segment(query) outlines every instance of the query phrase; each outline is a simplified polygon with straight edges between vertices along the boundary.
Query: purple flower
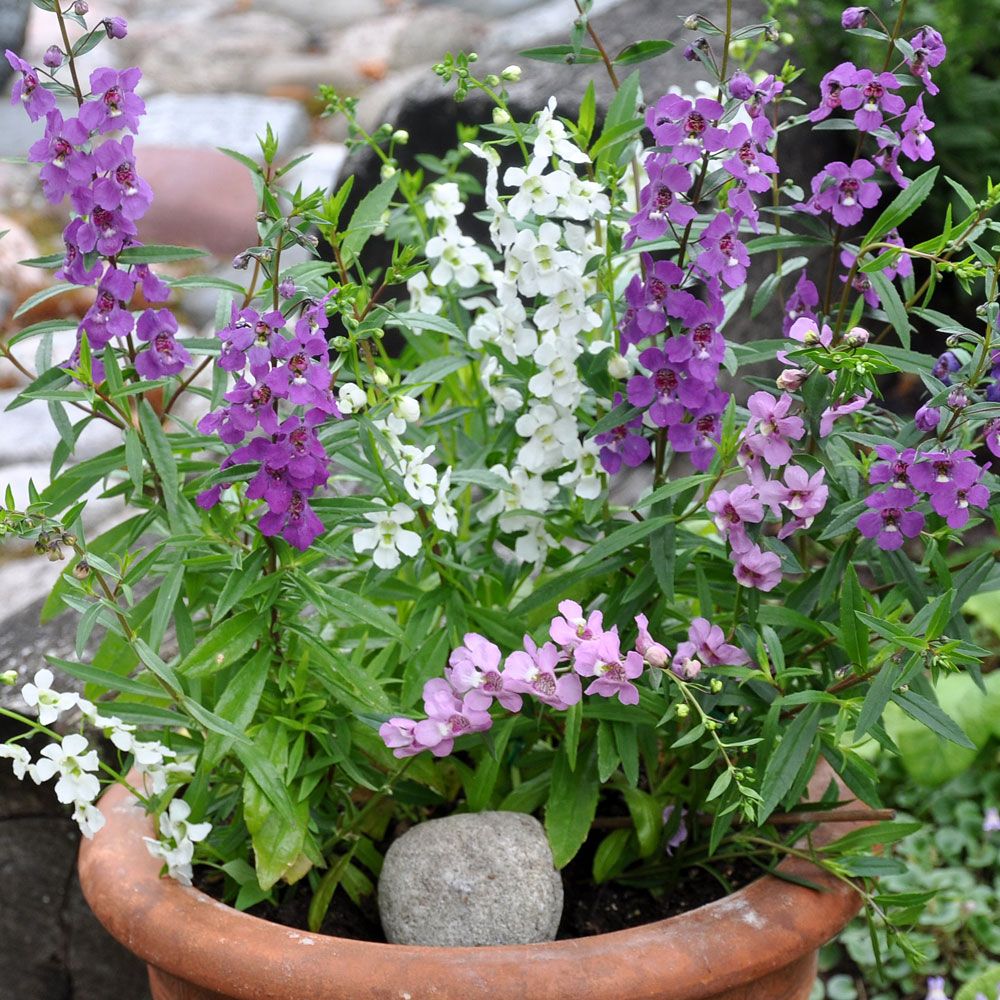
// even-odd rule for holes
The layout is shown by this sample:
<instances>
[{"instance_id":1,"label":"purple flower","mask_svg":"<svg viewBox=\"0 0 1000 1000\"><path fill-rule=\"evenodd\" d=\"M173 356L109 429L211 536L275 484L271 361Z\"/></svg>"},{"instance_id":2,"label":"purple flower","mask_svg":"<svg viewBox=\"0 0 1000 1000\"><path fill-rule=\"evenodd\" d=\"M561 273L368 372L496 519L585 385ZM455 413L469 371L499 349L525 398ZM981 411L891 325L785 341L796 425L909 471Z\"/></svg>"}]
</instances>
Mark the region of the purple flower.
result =
<instances>
[{"instance_id":1,"label":"purple flower","mask_svg":"<svg viewBox=\"0 0 1000 1000\"><path fill-rule=\"evenodd\" d=\"M46 199L54 204L58 204L77 187L89 183L93 173L92 157L80 149L88 140L89 134L77 118L64 119L56 109L46 115L46 127L44 137L30 146L28 157L30 161L43 164L39 176Z\"/></svg>"},{"instance_id":2,"label":"purple flower","mask_svg":"<svg viewBox=\"0 0 1000 1000\"><path fill-rule=\"evenodd\" d=\"M636 433L634 429L642 427L642 416L636 416L627 422L608 431L594 436L595 443L600 446L599 459L604 470L611 475L616 475L624 464L632 469L641 465L648 459L651 449L649 441L640 433ZM616 393L614 404L617 408L621 401L621 395Z\"/></svg>"},{"instance_id":3,"label":"purple flower","mask_svg":"<svg viewBox=\"0 0 1000 1000\"><path fill-rule=\"evenodd\" d=\"M984 832L995 832L1000 831L1000 811L995 807L991 807L986 809L984 816L982 827Z\"/></svg>"},{"instance_id":4,"label":"purple flower","mask_svg":"<svg viewBox=\"0 0 1000 1000\"><path fill-rule=\"evenodd\" d=\"M685 335L670 338L664 346L666 356L672 364L685 366L692 377L703 383L714 384L725 355L726 343L718 329L724 319L725 309L721 296L711 295L708 301L694 300L681 318L687 331Z\"/></svg>"},{"instance_id":5,"label":"purple flower","mask_svg":"<svg viewBox=\"0 0 1000 1000\"><path fill-rule=\"evenodd\" d=\"M658 146L672 147L672 154L678 163L689 164L700 159L704 152L717 152L722 148L727 133L711 124L718 121L723 115L722 104L704 97L692 102L678 95L669 94L660 98L655 105L647 110L646 117L647 124Z\"/></svg>"},{"instance_id":6,"label":"purple flower","mask_svg":"<svg viewBox=\"0 0 1000 1000\"><path fill-rule=\"evenodd\" d=\"M103 274L103 263L99 260L95 261L88 269L84 253L80 249L76 241L76 235L85 222L81 218L76 218L71 221L64 231L63 237L66 256L63 265L56 273L57 277L77 285L86 286L93 285Z\"/></svg>"},{"instance_id":7,"label":"purple flower","mask_svg":"<svg viewBox=\"0 0 1000 1000\"><path fill-rule=\"evenodd\" d=\"M951 1000L946 994L945 985L945 979L942 977L930 977L927 981L927 992L925 1000Z\"/></svg>"},{"instance_id":8,"label":"purple flower","mask_svg":"<svg viewBox=\"0 0 1000 1000\"><path fill-rule=\"evenodd\" d=\"M890 445L881 444L876 446L875 451L881 461L874 464L869 473L869 484L888 484L897 489L910 489L913 485L910 476L910 470L916 458L916 452L914 448L909 448L900 453Z\"/></svg>"},{"instance_id":9,"label":"purple flower","mask_svg":"<svg viewBox=\"0 0 1000 1000\"><path fill-rule=\"evenodd\" d=\"M715 515L714 522L721 533L730 540L734 550L748 548L750 543L746 536L745 523L760 523L764 517L763 505L758 497L756 488L749 484L742 484L729 491L722 489L717 489L710 495L706 503L707 510Z\"/></svg>"},{"instance_id":10,"label":"purple flower","mask_svg":"<svg viewBox=\"0 0 1000 1000\"><path fill-rule=\"evenodd\" d=\"M932 375L948 387L952 384L951 375L961 369L961 363L955 354L951 350L943 352L938 358L932 370Z\"/></svg>"},{"instance_id":11,"label":"purple flower","mask_svg":"<svg viewBox=\"0 0 1000 1000\"><path fill-rule=\"evenodd\" d=\"M274 336L272 343L272 357L275 362L281 362L263 377L277 398L288 398L293 404L318 408L325 413L341 416L330 389L332 380L325 337L311 332L308 323L300 320L296 327L295 336L290 340Z\"/></svg>"},{"instance_id":12,"label":"purple flower","mask_svg":"<svg viewBox=\"0 0 1000 1000\"><path fill-rule=\"evenodd\" d=\"M935 29L925 26L919 30L911 41L911 45L913 49L913 58L907 61L907 66L914 75L923 82L929 94L936 95L940 90L932 81L930 69L942 63L946 56L947 50L941 35Z\"/></svg>"},{"instance_id":13,"label":"purple flower","mask_svg":"<svg viewBox=\"0 0 1000 1000\"><path fill-rule=\"evenodd\" d=\"M1000 457L1000 419L995 419L988 422L983 429L984 443L994 456Z\"/></svg>"},{"instance_id":14,"label":"purple flower","mask_svg":"<svg viewBox=\"0 0 1000 1000\"><path fill-rule=\"evenodd\" d=\"M979 480L982 471L973 458L973 452L966 450L957 450L950 453L945 451L925 453L918 456L920 460L912 465L910 471L910 480L915 487L933 496L950 488L967 489Z\"/></svg>"},{"instance_id":15,"label":"purple flower","mask_svg":"<svg viewBox=\"0 0 1000 1000\"><path fill-rule=\"evenodd\" d=\"M684 273L680 267L672 261L666 259L653 261L649 254L642 254L646 277L644 282L642 303L637 313L636 320L639 329L645 337L661 332L666 328L668 315L678 315L677 296L690 294L678 292L678 287L684 278Z\"/></svg>"},{"instance_id":16,"label":"purple flower","mask_svg":"<svg viewBox=\"0 0 1000 1000\"><path fill-rule=\"evenodd\" d=\"M692 183L691 175L686 167L670 162L666 156L653 154L645 161L649 182L641 191L639 211L630 220L631 231L626 242L638 238L644 240L656 239L666 234L669 224L684 227L698 215L691 205L680 200L677 196L688 191Z\"/></svg>"},{"instance_id":17,"label":"purple flower","mask_svg":"<svg viewBox=\"0 0 1000 1000\"><path fill-rule=\"evenodd\" d=\"M91 74L90 83L93 98L84 102L79 112L80 121L92 132L104 133L122 130L137 132L139 127L138 118L145 114L145 103L133 92L142 74L136 66L122 71L102 66Z\"/></svg>"},{"instance_id":18,"label":"purple flower","mask_svg":"<svg viewBox=\"0 0 1000 1000\"><path fill-rule=\"evenodd\" d=\"M786 304L783 325L783 335L791 336L790 330L802 320L811 321L813 328L816 328L816 309L819 303L819 295L817 287L803 272L799 276L794 289ZM803 330L802 325L797 328ZM802 339L800 336L793 339Z\"/></svg>"},{"instance_id":19,"label":"purple flower","mask_svg":"<svg viewBox=\"0 0 1000 1000\"><path fill-rule=\"evenodd\" d=\"M764 552L758 545L752 545L746 549L735 553L734 576L740 585L766 592L773 590L782 580L780 557L771 552Z\"/></svg>"},{"instance_id":20,"label":"purple flower","mask_svg":"<svg viewBox=\"0 0 1000 1000\"><path fill-rule=\"evenodd\" d=\"M865 392L845 402L839 403L824 409L821 415L819 429L819 437L827 437L832 431L834 422L841 417L860 410L864 408L870 400L872 395L871 391L867 390Z\"/></svg>"},{"instance_id":21,"label":"purple flower","mask_svg":"<svg viewBox=\"0 0 1000 1000\"><path fill-rule=\"evenodd\" d=\"M904 189L908 187L910 183L909 179L903 174L899 164L900 146L895 142L886 141L881 131L878 135L878 141L881 148L872 158L873 162L888 175L900 188Z\"/></svg>"},{"instance_id":22,"label":"purple flower","mask_svg":"<svg viewBox=\"0 0 1000 1000\"><path fill-rule=\"evenodd\" d=\"M109 266L99 284L95 301L81 320L80 330L86 333L91 348L102 349L113 337L123 337L131 333L134 325L133 315L127 308L134 291L134 280L128 272Z\"/></svg>"},{"instance_id":23,"label":"purple flower","mask_svg":"<svg viewBox=\"0 0 1000 1000\"><path fill-rule=\"evenodd\" d=\"M149 348L139 353L135 359L136 372L144 378L152 380L177 374L186 366L191 363L191 357L185 347L177 343L175 338L178 328L176 318L169 309L164 308L159 310L145 310L140 317L136 326L138 339L150 344Z\"/></svg>"},{"instance_id":24,"label":"purple flower","mask_svg":"<svg viewBox=\"0 0 1000 1000\"><path fill-rule=\"evenodd\" d=\"M289 278L285 278L279 282L278 288L279 294L282 298L287 300L293 298L296 293L296 285L293 279Z\"/></svg>"},{"instance_id":25,"label":"purple flower","mask_svg":"<svg viewBox=\"0 0 1000 1000\"><path fill-rule=\"evenodd\" d=\"M735 150L735 154L724 161L723 166L731 176L744 183L752 192L761 193L771 188L770 175L779 173L778 163L770 155L758 148L756 140L751 137L750 131L744 123L737 123L730 134L726 144L729 149Z\"/></svg>"},{"instance_id":26,"label":"purple flower","mask_svg":"<svg viewBox=\"0 0 1000 1000\"><path fill-rule=\"evenodd\" d=\"M796 531L810 527L814 519L825 507L830 490L823 482L826 470L821 468L811 476L803 467L789 465L784 472L784 483L777 481L767 481L759 485L760 498L775 514L779 514L778 505L784 506L795 517L778 532L778 539L784 539Z\"/></svg>"},{"instance_id":27,"label":"purple flower","mask_svg":"<svg viewBox=\"0 0 1000 1000\"><path fill-rule=\"evenodd\" d=\"M714 457L717 445L721 439L721 415L728 401L728 394L720 391L710 393L708 403L693 413L690 421L672 425L668 430L668 439L671 446L675 451L690 454L692 465L700 471L708 470Z\"/></svg>"},{"instance_id":28,"label":"purple flower","mask_svg":"<svg viewBox=\"0 0 1000 1000\"><path fill-rule=\"evenodd\" d=\"M309 505L307 498L301 491L294 490L287 508L282 511L270 510L260 518L259 529L263 535L269 537L279 534L291 545L301 551L305 551L324 530L322 523Z\"/></svg>"},{"instance_id":29,"label":"purple flower","mask_svg":"<svg viewBox=\"0 0 1000 1000\"><path fill-rule=\"evenodd\" d=\"M37 75L31 66L9 49L4 53L8 62L14 71L21 74L21 78L14 83L11 99L11 105L22 103L29 118L33 121L37 121L56 108L55 96L41 85Z\"/></svg>"},{"instance_id":30,"label":"purple flower","mask_svg":"<svg viewBox=\"0 0 1000 1000\"><path fill-rule=\"evenodd\" d=\"M676 830L667 842L665 848L667 855L672 855L674 850L682 845L688 839L688 832L685 820L687 815L686 810L682 808L680 815L680 820ZM668 826L675 810L675 806L668 805L663 808L661 817L664 827Z\"/></svg>"},{"instance_id":31,"label":"purple flower","mask_svg":"<svg viewBox=\"0 0 1000 1000\"><path fill-rule=\"evenodd\" d=\"M749 662L749 658L743 650L726 642L723 630L718 625L714 625L703 617L696 617L691 621L688 634L688 642L678 645L678 655L683 651L685 655L695 655L707 667L724 665L739 666Z\"/></svg>"},{"instance_id":32,"label":"purple flower","mask_svg":"<svg viewBox=\"0 0 1000 1000\"><path fill-rule=\"evenodd\" d=\"M417 724L415 720L399 717L393 717L379 727L379 735L387 747L393 750L393 755L400 759L413 756L429 748L419 743L414 734L414 730Z\"/></svg>"},{"instance_id":33,"label":"purple flower","mask_svg":"<svg viewBox=\"0 0 1000 1000\"><path fill-rule=\"evenodd\" d=\"M926 433L930 433L938 427L941 417L941 412L939 408L928 405L923 405L916 412L914 419L915 425L922 431Z\"/></svg>"},{"instance_id":34,"label":"purple flower","mask_svg":"<svg viewBox=\"0 0 1000 1000\"><path fill-rule=\"evenodd\" d=\"M785 464L791 459L792 449L787 439L796 440L801 439L806 431L801 417L787 415L794 401L792 397L784 393L779 400L769 393L760 390L750 396L746 404L751 415L745 431L745 440L750 450L776 468Z\"/></svg>"},{"instance_id":35,"label":"purple flower","mask_svg":"<svg viewBox=\"0 0 1000 1000\"><path fill-rule=\"evenodd\" d=\"M638 631L638 635L636 643L636 649L643 658L646 664L657 669L662 669L670 658L670 654L666 647L654 640L648 629L648 618L643 614L635 616L635 621Z\"/></svg>"},{"instance_id":36,"label":"purple flower","mask_svg":"<svg viewBox=\"0 0 1000 1000\"><path fill-rule=\"evenodd\" d=\"M503 682L506 690L531 695L543 703L558 710L564 710L580 701L582 697L582 686L579 676L571 671L557 677L556 668L563 656L561 650L550 641L538 648L529 636L524 636L525 649L511 653L506 659L503 672Z\"/></svg>"},{"instance_id":37,"label":"purple flower","mask_svg":"<svg viewBox=\"0 0 1000 1000\"><path fill-rule=\"evenodd\" d=\"M864 537L874 540L881 549L891 551L901 547L905 539L917 537L923 529L925 521L923 513L907 509L917 500L912 491L894 487L871 495L864 500L870 510L860 515L857 524L859 530Z\"/></svg>"},{"instance_id":38,"label":"purple flower","mask_svg":"<svg viewBox=\"0 0 1000 1000\"><path fill-rule=\"evenodd\" d=\"M564 600L558 606L560 615L553 618L550 624L549 634L553 641L567 652L572 652L583 642L594 640L604 634L602 612L596 610L585 616L582 608L576 601Z\"/></svg>"},{"instance_id":39,"label":"purple flower","mask_svg":"<svg viewBox=\"0 0 1000 1000\"><path fill-rule=\"evenodd\" d=\"M166 302L170 295L170 287L152 271L147 264L133 265L132 276L139 282L143 296L148 301L154 303Z\"/></svg>"},{"instance_id":40,"label":"purple flower","mask_svg":"<svg viewBox=\"0 0 1000 1000\"><path fill-rule=\"evenodd\" d=\"M595 678L585 690L585 695L595 694L608 698L617 696L623 705L638 705L639 693L632 681L642 675L644 667L643 657L637 651L631 651L623 656L620 649L620 640L616 627L595 639L583 642L574 653L574 670L581 675Z\"/></svg>"},{"instance_id":41,"label":"purple flower","mask_svg":"<svg viewBox=\"0 0 1000 1000\"><path fill-rule=\"evenodd\" d=\"M921 95L907 113L902 123L901 128L903 136L900 148L903 153L912 160L930 161L934 156L934 148L933 144L926 134L934 127L934 122L927 118L924 112Z\"/></svg>"},{"instance_id":42,"label":"purple flower","mask_svg":"<svg viewBox=\"0 0 1000 1000\"><path fill-rule=\"evenodd\" d=\"M754 94L756 89L750 76L742 70L737 70L730 79L728 86L729 90L730 96L737 100L744 101L748 101Z\"/></svg>"},{"instance_id":43,"label":"purple flower","mask_svg":"<svg viewBox=\"0 0 1000 1000\"><path fill-rule=\"evenodd\" d=\"M867 23L868 7L853 6L847 8L842 12L841 19L842 27L846 30L861 28L865 27Z\"/></svg>"},{"instance_id":44,"label":"purple flower","mask_svg":"<svg viewBox=\"0 0 1000 1000\"><path fill-rule=\"evenodd\" d=\"M630 378L627 387L628 399L635 406L648 408L650 418L657 427L666 427L678 423L684 418L686 411L696 409L705 403L706 391L703 383L691 378L683 366L674 366L669 363L666 355L661 349L653 347L645 350L639 356L639 362L652 373L647 376L639 374Z\"/></svg>"},{"instance_id":45,"label":"purple flower","mask_svg":"<svg viewBox=\"0 0 1000 1000\"><path fill-rule=\"evenodd\" d=\"M808 115L810 121L817 122L826 118L834 111L841 107L841 96L844 89L854 84L858 77L857 67L851 62L843 62L823 76L820 84L821 100L820 105Z\"/></svg>"},{"instance_id":46,"label":"purple flower","mask_svg":"<svg viewBox=\"0 0 1000 1000\"><path fill-rule=\"evenodd\" d=\"M696 261L698 268L709 276L717 275L732 289L746 283L746 270L750 263L749 253L738 237L738 223L726 213L719 213L700 235L699 242L703 248Z\"/></svg>"},{"instance_id":47,"label":"purple flower","mask_svg":"<svg viewBox=\"0 0 1000 1000\"><path fill-rule=\"evenodd\" d=\"M487 712L475 709L458 697L447 681L442 678L434 678L425 684L423 693L424 707L429 718L416 724L413 730L414 738L423 746L429 748L435 756L445 756L452 752L455 738L468 733L483 732L491 727L493 721Z\"/></svg>"},{"instance_id":48,"label":"purple flower","mask_svg":"<svg viewBox=\"0 0 1000 1000\"><path fill-rule=\"evenodd\" d=\"M100 23L104 28L109 39L121 39L127 36L127 22L123 17L117 16L103 18Z\"/></svg>"},{"instance_id":49,"label":"purple flower","mask_svg":"<svg viewBox=\"0 0 1000 1000\"><path fill-rule=\"evenodd\" d=\"M869 160L859 159L850 165L840 161L831 162L812 179L813 202L820 211L830 211L838 225L853 226L859 222L865 209L872 208L879 200L881 194L878 184L866 180L874 173L875 167Z\"/></svg>"},{"instance_id":50,"label":"purple flower","mask_svg":"<svg viewBox=\"0 0 1000 1000\"><path fill-rule=\"evenodd\" d=\"M945 518L949 528L956 529L964 527L970 518L970 507L985 508L990 503L990 489L983 482L978 481L968 486L948 485L937 491L931 497L931 505L937 514ZM980 470L980 475L986 470Z\"/></svg>"},{"instance_id":51,"label":"purple flower","mask_svg":"<svg viewBox=\"0 0 1000 1000\"><path fill-rule=\"evenodd\" d=\"M466 704L471 708L486 711L496 699L507 711L518 712L521 708L523 699L506 684L506 673L502 676L500 672L501 650L494 644L477 633L466 633L462 644L451 652L445 674L447 679L456 693L464 696Z\"/></svg>"},{"instance_id":52,"label":"purple flower","mask_svg":"<svg viewBox=\"0 0 1000 1000\"><path fill-rule=\"evenodd\" d=\"M126 136L120 141L108 140L95 150L94 159L98 170L105 174L94 183L94 201L102 208L109 211L120 210L125 217L132 220L142 217L150 206L153 196L151 188L135 171L134 140L132 136Z\"/></svg>"},{"instance_id":53,"label":"purple flower","mask_svg":"<svg viewBox=\"0 0 1000 1000\"><path fill-rule=\"evenodd\" d=\"M114 257L126 246L131 244L138 233L133 221L118 210L107 210L96 202L94 188L76 187L71 194L71 202L81 218L73 220L64 232L68 235L72 229L79 250L85 254L97 251L102 257ZM76 228L76 222L82 223Z\"/></svg>"},{"instance_id":54,"label":"purple flower","mask_svg":"<svg viewBox=\"0 0 1000 1000\"><path fill-rule=\"evenodd\" d=\"M891 92L900 86L899 82L892 72L884 72L877 75L869 69L863 69L858 71L853 83L843 89L840 95L841 105L844 110L855 111L854 122L860 132L873 132L882 125L884 114L894 116L902 113L906 106L902 97Z\"/></svg>"},{"instance_id":55,"label":"purple flower","mask_svg":"<svg viewBox=\"0 0 1000 1000\"><path fill-rule=\"evenodd\" d=\"M64 58L64 54L58 45L51 45L46 50L43 57L43 62L46 67L51 69L55 69L62 65Z\"/></svg>"}]
</instances>

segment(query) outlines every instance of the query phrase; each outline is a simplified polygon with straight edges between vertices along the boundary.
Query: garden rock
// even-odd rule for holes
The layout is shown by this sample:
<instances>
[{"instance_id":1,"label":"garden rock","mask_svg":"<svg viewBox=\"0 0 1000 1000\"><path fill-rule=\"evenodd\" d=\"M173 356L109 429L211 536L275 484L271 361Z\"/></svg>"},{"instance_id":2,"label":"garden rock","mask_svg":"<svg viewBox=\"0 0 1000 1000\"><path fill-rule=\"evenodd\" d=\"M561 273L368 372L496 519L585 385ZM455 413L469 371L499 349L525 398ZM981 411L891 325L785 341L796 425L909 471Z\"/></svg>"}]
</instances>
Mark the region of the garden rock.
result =
<instances>
[{"instance_id":1,"label":"garden rock","mask_svg":"<svg viewBox=\"0 0 1000 1000\"><path fill-rule=\"evenodd\" d=\"M385 935L391 943L437 946L473 946L530 943L554 940L563 907L563 890L542 825L530 815L510 812L483 812L430 820L417 825L393 842L386 855L378 887L379 910Z\"/></svg>"},{"instance_id":2,"label":"garden rock","mask_svg":"<svg viewBox=\"0 0 1000 1000\"><path fill-rule=\"evenodd\" d=\"M0 53L10 49L16 52L20 52L24 42L28 16L31 4L29 0L0 0ZM0 86L4 86L13 73L6 59L0 58Z\"/></svg>"}]
</instances>

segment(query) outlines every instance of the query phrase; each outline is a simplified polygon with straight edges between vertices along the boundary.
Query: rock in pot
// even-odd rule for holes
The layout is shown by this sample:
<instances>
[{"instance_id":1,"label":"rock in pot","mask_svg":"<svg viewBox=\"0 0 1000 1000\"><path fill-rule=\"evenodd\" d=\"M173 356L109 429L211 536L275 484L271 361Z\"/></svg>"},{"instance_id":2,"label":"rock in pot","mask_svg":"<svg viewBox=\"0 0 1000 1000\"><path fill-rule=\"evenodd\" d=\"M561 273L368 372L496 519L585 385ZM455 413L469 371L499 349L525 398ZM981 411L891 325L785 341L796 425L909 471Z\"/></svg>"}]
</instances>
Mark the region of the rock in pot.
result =
<instances>
[{"instance_id":1,"label":"rock in pot","mask_svg":"<svg viewBox=\"0 0 1000 1000\"><path fill-rule=\"evenodd\" d=\"M392 843L387 852L378 887L378 905L387 941L397 944L451 946L522 944L554 940L563 908L563 889L542 825L530 815L511 812L483 812L430 820L415 826Z\"/></svg>"}]
</instances>

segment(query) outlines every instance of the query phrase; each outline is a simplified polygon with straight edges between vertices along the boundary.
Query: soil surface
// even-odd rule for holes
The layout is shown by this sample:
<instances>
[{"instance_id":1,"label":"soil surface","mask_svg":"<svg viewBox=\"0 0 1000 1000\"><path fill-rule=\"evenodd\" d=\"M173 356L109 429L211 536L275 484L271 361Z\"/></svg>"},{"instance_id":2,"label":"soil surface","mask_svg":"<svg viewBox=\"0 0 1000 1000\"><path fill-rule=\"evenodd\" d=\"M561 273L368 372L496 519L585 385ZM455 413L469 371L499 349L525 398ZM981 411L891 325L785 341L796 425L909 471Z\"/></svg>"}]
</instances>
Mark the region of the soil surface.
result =
<instances>
[{"instance_id":1,"label":"soil surface","mask_svg":"<svg viewBox=\"0 0 1000 1000\"><path fill-rule=\"evenodd\" d=\"M717 864L714 876L700 867L683 870L677 883L667 892L655 894L645 888L610 882L598 885L589 879L589 861L580 860L567 867L563 873L565 900L558 940L585 937L634 927L675 916L724 897L728 893L720 881L720 876L735 892L761 876L761 867L747 858ZM337 890L320 930L324 934L358 940L385 942L374 896L364 899L361 907L356 906L342 890ZM263 919L307 931L309 896L304 886L288 889L280 904L260 903L247 911ZM204 872L200 878L196 872L195 886L216 898L221 898L222 882L211 872Z\"/></svg>"}]
</instances>

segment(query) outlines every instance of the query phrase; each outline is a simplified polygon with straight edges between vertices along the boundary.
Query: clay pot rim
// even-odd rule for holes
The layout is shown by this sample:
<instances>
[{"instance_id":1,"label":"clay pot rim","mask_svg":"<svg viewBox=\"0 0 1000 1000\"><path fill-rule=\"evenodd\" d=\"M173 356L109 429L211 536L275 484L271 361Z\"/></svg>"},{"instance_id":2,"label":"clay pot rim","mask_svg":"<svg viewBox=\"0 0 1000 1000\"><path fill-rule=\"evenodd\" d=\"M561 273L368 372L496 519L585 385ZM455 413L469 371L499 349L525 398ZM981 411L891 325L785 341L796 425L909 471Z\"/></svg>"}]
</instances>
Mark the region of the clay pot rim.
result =
<instances>
[{"instance_id":1,"label":"clay pot rim","mask_svg":"<svg viewBox=\"0 0 1000 1000\"><path fill-rule=\"evenodd\" d=\"M810 953L835 935L859 909L860 899L851 888L802 859L788 858L778 867L789 877L808 880L826 891L820 892L768 875L725 898L666 920L597 936L530 945L471 948L429 948L358 941L299 931L239 912L193 888L159 877L161 864L148 853L142 838L152 833L152 822L125 786L115 785L99 801L108 825L94 840L81 842L79 875L87 902L110 933L146 962L175 976L241 1000L309 996L315 1000L428 997L462 1000L487 995L493 1000L523 1000L527 982L533 997L567 1000L617 996L638 1000L711 997L780 969ZM813 836L820 843L846 833L846 825L818 827ZM826 766L816 777L825 784L831 774Z\"/></svg>"}]
</instances>

